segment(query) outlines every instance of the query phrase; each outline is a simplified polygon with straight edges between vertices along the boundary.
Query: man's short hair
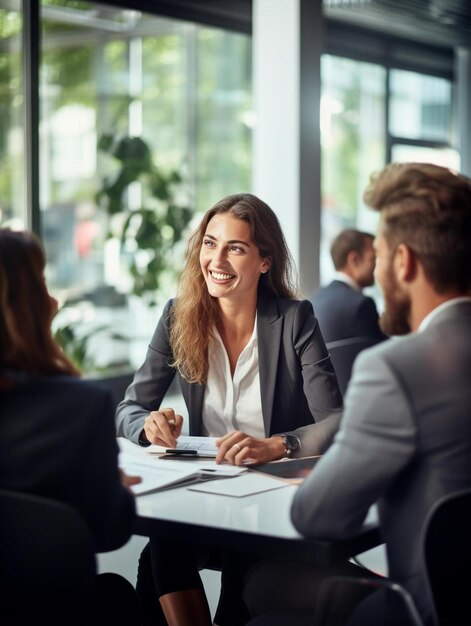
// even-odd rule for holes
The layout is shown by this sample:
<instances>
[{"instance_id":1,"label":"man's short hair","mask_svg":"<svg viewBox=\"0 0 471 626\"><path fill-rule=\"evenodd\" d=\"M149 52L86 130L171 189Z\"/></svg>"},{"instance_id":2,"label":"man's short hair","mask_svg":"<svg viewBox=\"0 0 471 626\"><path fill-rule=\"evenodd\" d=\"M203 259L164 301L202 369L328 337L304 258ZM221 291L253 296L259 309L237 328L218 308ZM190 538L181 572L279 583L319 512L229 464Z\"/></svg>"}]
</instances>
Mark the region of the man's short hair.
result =
<instances>
[{"instance_id":1,"label":"man's short hair","mask_svg":"<svg viewBox=\"0 0 471 626\"><path fill-rule=\"evenodd\" d=\"M330 252L336 270L341 270L346 266L348 254L353 251L362 254L368 242L372 242L374 238L372 234L352 229L345 229L336 236L331 245Z\"/></svg>"},{"instance_id":2,"label":"man's short hair","mask_svg":"<svg viewBox=\"0 0 471 626\"><path fill-rule=\"evenodd\" d=\"M469 292L471 284L471 180L444 167L423 163L391 163L380 172L372 175L364 196L365 203L382 214L381 231L393 252L400 243L407 245L419 258L426 276L437 292L441 293L455 289L462 293Z\"/></svg>"}]
</instances>

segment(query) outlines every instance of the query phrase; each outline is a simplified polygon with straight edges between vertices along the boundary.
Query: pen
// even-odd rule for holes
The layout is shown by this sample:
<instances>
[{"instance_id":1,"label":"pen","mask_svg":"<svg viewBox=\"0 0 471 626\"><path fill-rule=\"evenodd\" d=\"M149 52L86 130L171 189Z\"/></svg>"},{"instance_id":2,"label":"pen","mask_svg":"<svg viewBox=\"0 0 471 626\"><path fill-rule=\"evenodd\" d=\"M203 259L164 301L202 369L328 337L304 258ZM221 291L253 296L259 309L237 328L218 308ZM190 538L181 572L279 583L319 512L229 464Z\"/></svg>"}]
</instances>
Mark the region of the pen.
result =
<instances>
[{"instance_id":1,"label":"pen","mask_svg":"<svg viewBox=\"0 0 471 626\"><path fill-rule=\"evenodd\" d=\"M197 451L196 450L186 449L167 449L164 451L168 454L179 455L197 455Z\"/></svg>"}]
</instances>

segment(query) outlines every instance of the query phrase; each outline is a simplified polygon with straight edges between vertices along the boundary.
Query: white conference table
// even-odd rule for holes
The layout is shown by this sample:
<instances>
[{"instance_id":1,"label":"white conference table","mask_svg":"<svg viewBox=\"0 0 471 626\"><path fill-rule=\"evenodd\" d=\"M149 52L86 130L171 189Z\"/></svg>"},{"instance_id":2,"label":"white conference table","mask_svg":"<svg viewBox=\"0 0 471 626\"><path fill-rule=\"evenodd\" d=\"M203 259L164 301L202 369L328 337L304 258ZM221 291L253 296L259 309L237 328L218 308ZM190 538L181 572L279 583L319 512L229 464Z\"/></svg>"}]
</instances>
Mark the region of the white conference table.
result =
<instances>
[{"instance_id":1,"label":"white conference table","mask_svg":"<svg viewBox=\"0 0 471 626\"><path fill-rule=\"evenodd\" d=\"M329 564L361 553L383 543L373 513L372 518L357 535L342 541L311 540L301 536L291 523L290 516L291 501L298 487L289 483L281 488L242 497L235 497L191 491L186 486L137 496L136 500L138 517L135 534L146 536L153 534L173 540L195 542L207 545L254 551L264 555L288 557L297 560L318 564ZM248 472L256 480L256 472ZM185 463L195 463L195 461L181 461ZM227 480L238 480L237 476Z\"/></svg>"}]
</instances>

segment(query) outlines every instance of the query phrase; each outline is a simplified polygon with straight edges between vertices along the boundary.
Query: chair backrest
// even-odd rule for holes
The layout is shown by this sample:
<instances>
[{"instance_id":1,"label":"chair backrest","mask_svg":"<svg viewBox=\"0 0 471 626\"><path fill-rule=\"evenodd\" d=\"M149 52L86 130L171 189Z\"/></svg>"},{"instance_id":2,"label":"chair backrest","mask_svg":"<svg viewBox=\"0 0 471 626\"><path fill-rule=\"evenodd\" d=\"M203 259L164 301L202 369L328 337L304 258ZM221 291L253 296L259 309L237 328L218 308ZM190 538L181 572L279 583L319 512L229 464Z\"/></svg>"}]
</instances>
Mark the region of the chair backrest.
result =
<instances>
[{"instance_id":1,"label":"chair backrest","mask_svg":"<svg viewBox=\"0 0 471 626\"><path fill-rule=\"evenodd\" d=\"M128 373L112 375L100 377L90 377L88 380L105 389L111 392L113 404L113 408L116 409L118 405L124 397L128 386L132 383L134 372L128 372Z\"/></svg>"},{"instance_id":2,"label":"chair backrest","mask_svg":"<svg viewBox=\"0 0 471 626\"><path fill-rule=\"evenodd\" d=\"M430 511L424 524L422 534L424 569L430 588L435 613L434 622L436 626L469 626L471 622L471 604L468 596L471 586L471 489L466 489L445 496L436 502ZM423 622L417 611L414 601L407 590L387 578L381 579L334 576L326 578L320 587L316 608L314 626L340 626L346 623L348 617L357 605L364 612L355 616L354 623L361 623L362 617L376 607L369 604L362 606L361 601L375 591L381 590L383 604L400 612L400 618L387 623L396 623L402 626L423 626Z\"/></svg>"},{"instance_id":3,"label":"chair backrest","mask_svg":"<svg viewBox=\"0 0 471 626\"><path fill-rule=\"evenodd\" d=\"M59 502L36 496L12 491L0 490L0 623L15 626L21 624L32 623L85 625L93 600L96 569L95 557L89 530L79 513L71 507Z\"/></svg>"},{"instance_id":4,"label":"chair backrest","mask_svg":"<svg viewBox=\"0 0 471 626\"><path fill-rule=\"evenodd\" d=\"M466 489L446 496L439 500L430 511L424 529L424 553L425 567L436 613L437 623L441 626L462 626L471 624L471 603L469 597L471 586L471 489Z\"/></svg>"},{"instance_id":5,"label":"chair backrest","mask_svg":"<svg viewBox=\"0 0 471 626\"><path fill-rule=\"evenodd\" d=\"M387 610L389 619L388 624L395 624L402 626L425 626L408 591L400 585L386 578L381 578L345 576L332 576L324 579L319 588L313 626L344 626L349 620L350 615L356 610L353 624L373 624L372 613L376 615L378 624L383 622L380 610ZM372 594L373 604L366 599ZM378 592L381 598L378 602Z\"/></svg>"},{"instance_id":6,"label":"chair backrest","mask_svg":"<svg viewBox=\"0 0 471 626\"><path fill-rule=\"evenodd\" d=\"M339 386L343 396L345 395L351 375L354 362L357 356L361 351L378 343L383 340L370 337L352 337L327 343L326 346L329 352L331 360L335 369Z\"/></svg>"}]
</instances>

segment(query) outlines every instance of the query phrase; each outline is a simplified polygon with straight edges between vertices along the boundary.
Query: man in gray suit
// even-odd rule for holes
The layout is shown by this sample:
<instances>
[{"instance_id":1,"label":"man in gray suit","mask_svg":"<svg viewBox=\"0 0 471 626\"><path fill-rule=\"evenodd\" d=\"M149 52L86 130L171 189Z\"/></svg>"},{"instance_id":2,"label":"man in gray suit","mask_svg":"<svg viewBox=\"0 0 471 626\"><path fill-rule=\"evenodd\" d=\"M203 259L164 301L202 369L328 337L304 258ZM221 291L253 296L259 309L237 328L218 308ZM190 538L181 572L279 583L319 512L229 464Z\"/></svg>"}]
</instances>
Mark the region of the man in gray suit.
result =
<instances>
[{"instance_id":1,"label":"man in gray suit","mask_svg":"<svg viewBox=\"0 0 471 626\"><path fill-rule=\"evenodd\" d=\"M444 168L428 164L389 164L372 179L365 193L365 202L380 213L380 222L375 244L377 259L375 274L385 296L385 312L380 321L386 334L408 336L385 342L361 353L355 364L339 431L332 445L297 492L292 505L292 521L301 533L313 538L338 539L354 533L360 528L371 505L377 503L382 534L386 544L390 578L404 585L411 594L426 624L432 624L432 603L421 567L421 529L430 509L442 496L471 486L471 181ZM397 624L379 591L375 592L360 604L351 616L348 624ZM252 585L260 584L260 570L252 576ZM298 597L291 594L292 606L299 610ZM295 576L289 575L284 580L295 585ZM250 579L246 597L250 605ZM271 624L258 618L257 624ZM260 613L259 605L251 610Z\"/></svg>"}]
</instances>

